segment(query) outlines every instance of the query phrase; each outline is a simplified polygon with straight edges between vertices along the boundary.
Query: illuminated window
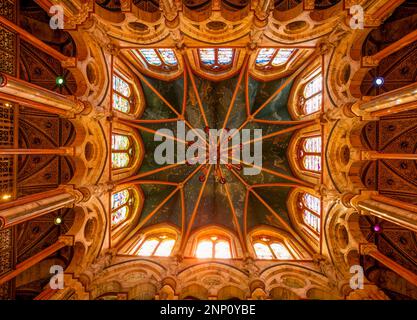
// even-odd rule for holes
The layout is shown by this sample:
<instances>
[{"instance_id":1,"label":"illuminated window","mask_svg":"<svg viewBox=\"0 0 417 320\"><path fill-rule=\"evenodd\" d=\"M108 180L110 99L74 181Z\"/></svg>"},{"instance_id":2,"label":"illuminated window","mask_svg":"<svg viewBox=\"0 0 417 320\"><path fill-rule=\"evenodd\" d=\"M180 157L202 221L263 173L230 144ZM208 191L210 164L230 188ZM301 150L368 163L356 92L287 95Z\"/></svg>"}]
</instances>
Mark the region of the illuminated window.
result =
<instances>
[{"instance_id":1,"label":"illuminated window","mask_svg":"<svg viewBox=\"0 0 417 320\"><path fill-rule=\"evenodd\" d=\"M117 110L124 113L129 113L131 109L131 100L132 92L129 84L116 72L115 72L113 76L113 109Z\"/></svg>"},{"instance_id":2,"label":"illuminated window","mask_svg":"<svg viewBox=\"0 0 417 320\"><path fill-rule=\"evenodd\" d=\"M230 48L202 48L198 50L199 57L200 61L200 64L202 67L211 71L223 71L229 69L232 65L234 54L234 49Z\"/></svg>"},{"instance_id":3,"label":"illuminated window","mask_svg":"<svg viewBox=\"0 0 417 320\"><path fill-rule=\"evenodd\" d=\"M293 257L290 253L287 247L280 241L263 236L256 239L253 243L253 247L258 258L261 259L273 259L286 260L293 259Z\"/></svg>"},{"instance_id":4,"label":"illuminated window","mask_svg":"<svg viewBox=\"0 0 417 320\"><path fill-rule=\"evenodd\" d=\"M270 69L286 64L293 55L296 49L284 48L279 49L269 48L264 48L259 51L256 60L256 67L263 69Z\"/></svg>"},{"instance_id":5,"label":"illuminated window","mask_svg":"<svg viewBox=\"0 0 417 320\"><path fill-rule=\"evenodd\" d=\"M298 204L304 223L317 234L321 233L320 232L320 226L321 204L320 199L308 193L301 193L299 199Z\"/></svg>"},{"instance_id":6,"label":"illuminated window","mask_svg":"<svg viewBox=\"0 0 417 320\"><path fill-rule=\"evenodd\" d=\"M112 227L117 225L126 219L129 213L133 200L131 197L131 193L127 188L118 192L112 194L111 201L111 223Z\"/></svg>"},{"instance_id":7,"label":"illuminated window","mask_svg":"<svg viewBox=\"0 0 417 320\"><path fill-rule=\"evenodd\" d=\"M300 154L300 158L302 167L306 170L314 172L321 172L321 165L322 141L321 136L314 136L302 139L301 143Z\"/></svg>"},{"instance_id":8,"label":"illuminated window","mask_svg":"<svg viewBox=\"0 0 417 320\"><path fill-rule=\"evenodd\" d=\"M207 239L199 240L195 254L197 258L212 258L227 259L231 258L231 253L230 244L227 240L214 236Z\"/></svg>"},{"instance_id":9,"label":"illuminated window","mask_svg":"<svg viewBox=\"0 0 417 320\"><path fill-rule=\"evenodd\" d=\"M173 248L175 244L175 240L171 237L167 235L163 234L164 235L153 236L146 238L139 248L137 255L142 256L155 256L166 257L170 256Z\"/></svg>"},{"instance_id":10,"label":"illuminated window","mask_svg":"<svg viewBox=\"0 0 417 320\"><path fill-rule=\"evenodd\" d=\"M312 114L321 110L322 100L322 76L320 71L316 70L313 74L312 78L306 84L303 91L303 95L300 100L300 104L301 112L306 115Z\"/></svg>"},{"instance_id":11,"label":"illuminated window","mask_svg":"<svg viewBox=\"0 0 417 320\"><path fill-rule=\"evenodd\" d=\"M132 50L134 56L140 60L145 62L150 69L168 71L176 70L178 67L178 61L176 57L175 53L173 49L165 48L160 48L158 49L138 49Z\"/></svg>"},{"instance_id":12,"label":"illuminated window","mask_svg":"<svg viewBox=\"0 0 417 320\"><path fill-rule=\"evenodd\" d=\"M126 135L116 134L112 134L112 168L114 169L125 168L129 166L133 152L133 148L132 146L131 139Z\"/></svg>"}]
</instances>

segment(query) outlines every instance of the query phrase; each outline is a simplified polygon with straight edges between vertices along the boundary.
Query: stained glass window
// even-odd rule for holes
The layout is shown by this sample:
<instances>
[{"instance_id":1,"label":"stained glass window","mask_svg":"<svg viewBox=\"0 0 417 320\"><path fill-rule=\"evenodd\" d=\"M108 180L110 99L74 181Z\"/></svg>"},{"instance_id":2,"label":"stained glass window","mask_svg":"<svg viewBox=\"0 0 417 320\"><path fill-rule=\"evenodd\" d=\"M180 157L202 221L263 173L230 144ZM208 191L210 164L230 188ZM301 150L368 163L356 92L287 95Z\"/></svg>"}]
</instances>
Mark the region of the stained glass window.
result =
<instances>
[{"instance_id":1,"label":"stained glass window","mask_svg":"<svg viewBox=\"0 0 417 320\"><path fill-rule=\"evenodd\" d=\"M149 49L138 49L132 50L133 55L141 61L145 61L145 62L149 68L153 69L166 71L170 71L178 68L178 61L173 49L166 48L162 48L156 49L151 48Z\"/></svg>"},{"instance_id":2,"label":"stained glass window","mask_svg":"<svg viewBox=\"0 0 417 320\"><path fill-rule=\"evenodd\" d=\"M129 113L131 108L130 104L131 94L131 89L129 84L120 76L116 70L113 75L113 96L112 94L113 100L113 109L117 110L124 113Z\"/></svg>"},{"instance_id":3,"label":"stained glass window","mask_svg":"<svg viewBox=\"0 0 417 320\"><path fill-rule=\"evenodd\" d=\"M112 222L111 220L112 226L116 226L117 225L121 222L125 220L128 214L129 208L126 206L124 206L112 212Z\"/></svg>"},{"instance_id":4,"label":"stained glass window","mask_svg":"<svg viewBox=\"0 0 417 320\"><path fill-rule=\"evenodd\" d=\"M269 237L260 237L254 242L253 247L258 258L261 259L270 259L289 260L294 258L290 253L288 249L283 243L279 241L274 239L270 239Z\"/></svg>"},{"instance_id":5,"label":"stained glass window","mask_svg":"<svg viewBox=\"0 0 417 320\"><path fill-rule=\"evenodd\" d=\"M274 254L277 258L278 259L286 260L287 259L291 259L292 257L289 252L287 248L281 243L271 243L270 246Z\"/></svg>"},{"instance_id":6,"label":"stained glass window","mask_svg":"<svg viewBox=\"0 0 417 320\"><path fill-rule=\"evenodd\" d=\"M171 239L166 239L162 241L156 250L154 255L157 256L168 256L170 255L175 244L175 240Z\"/></svg>"},{"instance_id":7,"label":"stained glass window","mask_svg":"<svg viewBox=\"0 0 417 320\"><path fill-rule=\"evenodd\" d=\"M144 256L149 256L153 255L154 252L160 242L158 239L147 239L141 246L138 251L137 255Z\"/></svg>"},{"instance_id":8,"label":"stained glass window","mask_svg":"<svg viewBox=\"0 0 417 320\"><path fill-rule=\"evenodd\" d=\"M230 48L202 48L198 50L200 60L200 64L203 68L208 69L212 71L222 71L227 69L231 67L232 65L234 54L234 49Z\"/></svg>"},{"instance_id":9,"label":"stained glass window","mask_svg":"<svg viewBox=\"0 0 417 320\"><path fill-rule=\"evenodd\" d=\"M228 241L221 240L221 241L216 242L215 247L215 253L214 257L216 258L220 258L225 259L231 258L230 246Z\"/></svg>"},{"instance_id":10,"label":"stained glass window","mask_svg":"<svg viewBox=\"0 0 417 320\"><path fill-rule=\"evenodd\" d=\"M253 244L256 255L260 259L273 259L273 254L270 249L268 245L267 245L263 243L257 242Z\"/></svg>"},{"instance_id":11,"label":"stained glass window","mask_svg":"<svg viewBox=\"0 0 417 320\"><path fill-rule=\"evenodd\" d=\"M167 64L173 65L177 65L178 62L177 61L174 51L171 49L158 49L158 53L159 52L161 56L163 61Z\"/></svg>"},{"instance_id":12,"label":"stained glass window","mask_svg":"<svg viewBox=\"0 0 417 320\"><path fill-rule=\"evenodd\" d=\"M127 203L129 199L129 190L125 189L123 190L113 194L112 197L112 210L116 209Z\"/></svg>"},{"instance_id":13,"label":"stained glass window","mask_svg":"<svg viewBox=\"0 0 417 320\"><path fill-rule=\"evenodd\" d=\"M321 206L321 202L319 198L308 193L304 193L300 194L299 207L302 213L302 217L305 224L315 232L320 234L320 226Z\"/></svg>"},{"instance_id":14,"label":"stained glass window","mask_svg":"<svg viewBox=\"0 0 417 320\"><path fill-rule=\"evenodd\" d=\"M128 167L130 162L133 151L129 137L125 135L113 134L112 137L112 168L124 168Z\"/></svg>"},{"instance_id":15,"label":"stained glass window","mask_svg":"<svg viewBox=\"0 0 417 320\"><path fill-rule=\"evenodd\" d=\"M137 255L142 256L157 256L166 257L170 256L173 248L175 244L175 240L169 236L165 235L160 235L156 236L153 236L145 239L145 240L140 246L136 253Z\"/></svg>"},{"instance_id":16,"label":"stained glass window","mask_svg":"<svg viewBox=\"0 0 417 320\"><path fill-rule=\"evenodd\" d=\"M262 48L259 52L257 56L255 64L257 68L265 69L269 69L280 66L286 64L293 55L296 49L286 48L277 49L273 48Z\"/></svg>"},{"instance_id":17,"label":"stained glass window","mask_svg":"<svg viewBox=\"0 0 417 320\"><path fill-rule=\"evenodd\" d=\"M301 161L302 167L306 170L314 172L322 172L321 164L322 142L321 136L314 136L303 139L301 146L302 146L300 151Z\"/></svg>"},{"instance_id":18,"label":"stained glass window","mask_svg":"<svg viewBox=\"0 0 417 320\"><path fill-rule=\"evenodd\" d=\"M227 259L231 258L231 252L230 245L229 241L223 239L219 239L216 237L212 237L209 239L204 239L199 241L197 247L195 254L197 258L210 258Z\"/></svg>"},{"instance_id":19,"label":"stained glass window","mask_svg":"<svg viewBox=\"0 0 417 320\"><path fill-rule=\"evenodd\" d=\"M204 240L206 241L200 241L198 244L196 252L196 257L199 258L211 258L213 255L213 242L209 240Z\"/></svg>"},{"instance_id":20,"label":"stained glass window","mask_svg":"<svg viewBox=\"0 0 417 320\"><path fill-rule=\"evenodd\" d=\"M123 151L125 151L129 149L130 145L129 137L125 135L113 134L112 137L112 150Z\"/></svg>"},{"instance_id":21,"label":"stained glass window","mask_svg":"<svg viewBox=\"0 0 417 320\"><path fill-rule=\"evenodd\" d=\"M304 88L302 103L303 113L307 115L317 112L321 110L322 100L322 75L316 71L317 74L310 80L307 83Z\"/></svg>"},{"instance_id":22,"label":"stained glass window","mask_svg":"<svg viewBox=\"0 0 417 320\"><path fill-rule=\"evenodd\" d=\"M130 189L126 189L122 190L112 194L111 199L111 222L113 228L115 226L126 219L129 213L129 208L131 200L130 195L131 194L129 190Z\"/></svg>"}]
</instances>

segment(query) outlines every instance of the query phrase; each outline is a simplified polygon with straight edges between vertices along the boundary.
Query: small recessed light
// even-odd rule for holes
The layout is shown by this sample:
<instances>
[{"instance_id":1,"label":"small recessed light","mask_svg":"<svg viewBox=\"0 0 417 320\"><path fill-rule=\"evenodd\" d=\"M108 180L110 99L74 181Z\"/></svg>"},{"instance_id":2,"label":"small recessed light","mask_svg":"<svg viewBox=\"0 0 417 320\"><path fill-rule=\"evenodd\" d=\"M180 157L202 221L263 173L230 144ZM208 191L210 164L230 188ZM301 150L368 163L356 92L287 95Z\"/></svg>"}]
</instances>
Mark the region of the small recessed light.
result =
<instances>
[{"instance_id":1,"label":"small recessed light","mask_svg":"<svg viewBox=\"0 0 417 320\"><path fill-rule=\"evenodd\" d=\"M63 77L62 76L58 76L56 79L56 84L60 86L64 85L65 81Z\"/></svg>"},{"instance_id":2,"label":"small recessed light","mask_svg":"<svg viewBox=\"0 0 417 320\"><path fill-rule=\"evenodd\" d=\"M55 222L56 225L60 225L62 222L62 218L60 217L56 217L54 222Z\"/></svg>"},{"instance_id":3,"label":"small recessed light","mask_svg":"<svg viewBox=\"0 0 417 320\"><path fill-rule=\"evenodd\" d=\"M374 80L375 85L379 87L383 85L385 81L383 77L376 77Z\"/></svg>"}]
</instances>

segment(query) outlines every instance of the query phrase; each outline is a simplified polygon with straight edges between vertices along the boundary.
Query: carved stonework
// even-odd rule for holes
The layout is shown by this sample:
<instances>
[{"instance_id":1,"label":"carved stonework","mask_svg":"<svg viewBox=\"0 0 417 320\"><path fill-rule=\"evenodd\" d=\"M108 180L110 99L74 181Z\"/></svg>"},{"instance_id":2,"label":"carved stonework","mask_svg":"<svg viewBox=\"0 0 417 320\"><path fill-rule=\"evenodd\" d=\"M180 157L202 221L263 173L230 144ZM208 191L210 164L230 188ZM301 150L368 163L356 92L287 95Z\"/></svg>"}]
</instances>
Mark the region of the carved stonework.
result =
<instances>
[{"instance_id":1,"label":"carved stonework","mask_svg":"<svg viewBox=\"0 0 417 320\"><path fill-rule=\"evenodd\" d=\"M0 72L3 72L9 75L16 76L16 34L10 31L5 28L0 24Z\"/></svg>"},{"instance_id":2,"label":"carved stonework","mask_svg":"<svg viewBox=\"0 0 417 320\"><path fill-rule=\"evenodd\" d=\"M4 17L9 20L15 22L16 20L16 7L15 0L0 0L0 16Z\"/></svg>"},{"instance_id":3,"label":"carved stonework","mask_svg":"<svg viewBox=\"0 0 417 320\"><path fill-rule=\"evenodd\" d=\"M363 289L352 290L346 298L346 300L390 300L383 291L378 288L377 286L370 284L365 284Z\"/></svg>"}]
</instances>

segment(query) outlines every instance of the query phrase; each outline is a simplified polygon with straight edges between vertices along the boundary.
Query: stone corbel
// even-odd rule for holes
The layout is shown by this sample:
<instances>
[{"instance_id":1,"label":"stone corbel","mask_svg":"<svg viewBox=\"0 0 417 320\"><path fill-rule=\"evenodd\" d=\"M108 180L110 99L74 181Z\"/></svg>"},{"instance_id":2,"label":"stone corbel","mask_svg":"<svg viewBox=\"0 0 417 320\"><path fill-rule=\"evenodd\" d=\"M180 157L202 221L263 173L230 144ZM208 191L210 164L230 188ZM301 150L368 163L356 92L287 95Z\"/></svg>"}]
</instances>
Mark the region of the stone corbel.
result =
<instances>
[{"instance_id":1,"label":"stone corbel","mask_svg":"<svg viewBox=\"0 0 417 320\"><path fill-rule=\"evenodd\" d=\"M380 289L375 285L369 283L365 283L363 289L358 289L350 291L350 293L346 296L346 300L390 300L386 294Z\"/></svg>"}]
</instances>

